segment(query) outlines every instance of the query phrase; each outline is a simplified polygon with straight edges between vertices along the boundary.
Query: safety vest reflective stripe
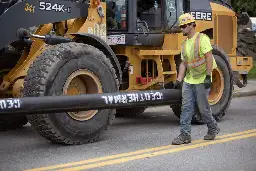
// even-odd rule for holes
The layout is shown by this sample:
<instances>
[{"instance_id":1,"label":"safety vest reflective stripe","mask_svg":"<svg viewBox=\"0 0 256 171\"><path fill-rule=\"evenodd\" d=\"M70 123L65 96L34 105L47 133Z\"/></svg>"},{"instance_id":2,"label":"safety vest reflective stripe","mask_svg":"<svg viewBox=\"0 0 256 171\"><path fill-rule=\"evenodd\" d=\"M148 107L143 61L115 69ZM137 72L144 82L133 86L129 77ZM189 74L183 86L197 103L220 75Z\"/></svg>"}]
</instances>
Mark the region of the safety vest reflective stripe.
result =
<instances>
[{"instance_id":1,"label":"safety vest reflective stripe","mask_svg":"<svg viewBox=\"0 0 256 171\"><path fill-rule=\"evenodd\" d=\"M195 42L194 55L195 59L198 60L200 59L200 39L201 33L199 33L196 38Z\"/></svg>"},{"instance_id":2,"label":"safety vest reflective stripe","mask_svg":"<svg viewBox=\"0 0 256 171\"><path fill-rule=\"evenodd\" d=\"M199 59L199 60L195 62L187 63L188 66L192 68L196 68L196 67L200 66L206 62L205 58L203 58Z\"/></svg>"}]
</instances>

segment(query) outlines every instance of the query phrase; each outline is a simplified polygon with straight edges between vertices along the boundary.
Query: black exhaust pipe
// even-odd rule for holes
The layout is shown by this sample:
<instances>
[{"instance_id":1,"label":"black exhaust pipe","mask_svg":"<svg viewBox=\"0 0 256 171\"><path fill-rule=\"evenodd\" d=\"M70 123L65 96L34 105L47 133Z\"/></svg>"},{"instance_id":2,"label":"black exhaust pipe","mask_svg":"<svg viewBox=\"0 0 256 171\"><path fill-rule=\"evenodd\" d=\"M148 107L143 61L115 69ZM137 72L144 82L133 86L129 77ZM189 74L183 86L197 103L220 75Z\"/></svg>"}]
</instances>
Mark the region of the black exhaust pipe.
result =
<instances>
[{"instance_id":1,"label":"black exhaust pipe","mask_svg":"<svg viewBox=\"0 0 256 171\"><path fill-rule=\"evenodd\" d=\"M170 105L177 104L181 103L181 90L177 89L164 89L160 90L155 90L128 92L105 93L101 94L90 94L70 96L50 96L34 97L12 98L0 99L0 116L9 115L21 115L44 114L48 113L71 112L91 110L126 108L129 108L143 106L147 107L149 106Z\"/></svg>"}]
</instances>

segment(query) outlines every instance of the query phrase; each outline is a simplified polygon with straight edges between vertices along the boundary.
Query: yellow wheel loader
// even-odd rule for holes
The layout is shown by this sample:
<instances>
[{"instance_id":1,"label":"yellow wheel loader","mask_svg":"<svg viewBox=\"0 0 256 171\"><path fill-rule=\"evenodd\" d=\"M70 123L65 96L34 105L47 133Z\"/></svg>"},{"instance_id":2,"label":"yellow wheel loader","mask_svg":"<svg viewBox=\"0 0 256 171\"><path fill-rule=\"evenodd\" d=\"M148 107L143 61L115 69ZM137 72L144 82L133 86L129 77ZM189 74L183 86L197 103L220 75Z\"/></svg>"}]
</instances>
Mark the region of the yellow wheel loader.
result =
<instances>
[{"instance_id":1,"label":"yellow wheel loader","mask_svg":"<svg viewBox=\"0 0 256 171\"><path fill-rule=\"evenodd\" d=\"M165 100L161 93L139 93L144 91L167 90L170 105L175 115L179 118L181 104L180 91L174 90L173 85L177 77L180 62L181 44L185 38L178 26L178 19L181 14L190 12L196 20L196 30L209 36L213 49L213 54L218 66L213 72L213 81L209 99L214 117L219 121L225 114L231 102L234 83L242 88L246 85L247 75L252 67L252 58L248 56L237 56L237 35L238 17L229 5L221 0L108 0L104 1L98 0L16 0L9 2L1 2L0 21L2 34L0 44L1 53L0 57L1 75L0 90L2 98L25 98L30 102L26 105L18 100L0 100L1 111L19 109L22 105L27 107L19 113L37 111L32 114L22 115L0 115L0 129L19 127L29 122L40 135L53 142L65 144L81 144L95 141L111 124L115 116L125 116L143 113L146 108L152 104L157 103L157 99ZM112 107L101 108L98 101L94 99L95 107L90 103L93 99L87 98L88 101L79 102L72 98L58 101L55 96L62 96L71 97L76 95L91 94L91 95L108 93L102 97L105 104ZM87 103L91 110L79 111L68 110L71 104L82 110L82 103ZM193 122L201 123L200 113L196 112L193 117ZM137 102L146 101L143 105L130 105L129 102ZM122 108L115 108L114 102L125 104ZM132 94L110 95L118 92ZM35 99L46 97L40 103ZM245 21L249 18L244 17L241 21ZM56 110L61 106L64 110ZM51 98L56 101L51 103Z\"/></svg>"}]
</instances>

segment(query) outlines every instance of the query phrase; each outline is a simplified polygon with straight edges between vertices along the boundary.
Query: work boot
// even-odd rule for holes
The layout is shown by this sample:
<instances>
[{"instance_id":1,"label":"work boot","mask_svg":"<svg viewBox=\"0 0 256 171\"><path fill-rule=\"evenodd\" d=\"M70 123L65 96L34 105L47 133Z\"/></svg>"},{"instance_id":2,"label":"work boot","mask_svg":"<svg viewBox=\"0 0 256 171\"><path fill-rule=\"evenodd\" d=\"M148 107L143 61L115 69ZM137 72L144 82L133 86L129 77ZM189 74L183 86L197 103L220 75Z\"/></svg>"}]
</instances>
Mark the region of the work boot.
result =
<instances>
[{"instance_id":1,"label":"work boot","mask_svg":"<svg viewBox=\"0 0 256 171\"><path fill-rule=\"evenodd\" d=\"M191 143L191 136L189 135L180 134L177 138L175 138L172 142L173 145L178 145Z\"/></svg>"},{"instance_id":2,"label":"work boot","mask_svg":"<svg viewBox=\"0 0 256 171\"><path fill-rule=\"evenodd\" d=\"M216 136L220 131L220 129L217 125L215 129L209 129L207 133L208 134L204 136L204 140L214 140Z\"/></svg>"}]
</instances>

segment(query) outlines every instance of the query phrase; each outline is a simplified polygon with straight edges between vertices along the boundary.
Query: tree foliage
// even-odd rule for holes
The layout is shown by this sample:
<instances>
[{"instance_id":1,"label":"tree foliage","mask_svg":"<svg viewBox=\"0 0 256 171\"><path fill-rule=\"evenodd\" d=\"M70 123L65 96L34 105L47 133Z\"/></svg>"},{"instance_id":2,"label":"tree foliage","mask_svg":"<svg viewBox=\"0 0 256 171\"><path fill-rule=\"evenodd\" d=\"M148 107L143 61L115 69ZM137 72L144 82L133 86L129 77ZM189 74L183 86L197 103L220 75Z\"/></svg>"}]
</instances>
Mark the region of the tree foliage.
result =
<instances>
[{"instance_id":1,"label":"tree foliage","mask_svg":"<svg viewBox=\"0 0 256 171\"><path fill-rule=\"evenodd\" d=\"M252 17L256 17L256 0L232 0L231 2L234 9L237 13L246 12L248 12L249 16Z\"/></svg>"}]
</instances>

